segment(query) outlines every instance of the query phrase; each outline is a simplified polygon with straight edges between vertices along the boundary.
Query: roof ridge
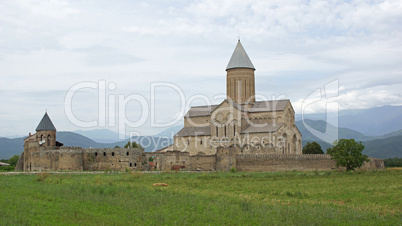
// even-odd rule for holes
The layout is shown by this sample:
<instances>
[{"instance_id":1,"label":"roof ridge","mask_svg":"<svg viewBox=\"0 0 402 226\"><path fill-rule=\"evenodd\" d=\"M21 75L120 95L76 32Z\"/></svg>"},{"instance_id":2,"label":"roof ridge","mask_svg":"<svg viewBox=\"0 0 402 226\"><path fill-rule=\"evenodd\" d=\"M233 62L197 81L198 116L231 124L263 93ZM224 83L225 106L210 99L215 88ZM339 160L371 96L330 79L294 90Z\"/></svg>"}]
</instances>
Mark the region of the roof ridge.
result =
<instances>
[{"instance_id":1,"label":"roof ridge","mask_svg":"<svg viewBox=\"0 0 402 226\"><path fill-rule=\"evenodd\" d=\"M191 106L191 108L199 108L204 107L215 106L219 106L217 105L204 105L200 106Z\"/></svg>"}]
</instances>

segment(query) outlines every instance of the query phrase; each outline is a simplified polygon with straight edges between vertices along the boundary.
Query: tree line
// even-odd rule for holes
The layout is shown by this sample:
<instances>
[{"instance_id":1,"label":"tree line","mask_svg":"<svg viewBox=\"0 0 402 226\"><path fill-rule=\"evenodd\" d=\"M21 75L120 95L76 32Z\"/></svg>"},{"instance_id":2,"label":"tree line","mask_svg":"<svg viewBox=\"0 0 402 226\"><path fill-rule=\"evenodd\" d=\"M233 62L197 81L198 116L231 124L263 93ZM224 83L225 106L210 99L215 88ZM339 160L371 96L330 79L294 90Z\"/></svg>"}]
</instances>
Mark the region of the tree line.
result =
<instances>
[{"instance_id":1,"label":"tree line","mask_svg":"<svg viewBox=\"0 0 402 226\"><path fill-rule=\"evenodd\" d=\"M335 160L337 162L336 166L344 166L348 170L352 170L360 167L363 163L368 161L368 157L362 153L364 146L361 142L357 142L353 139L340 139L339 141L335 141L332 148L327 148L327 154L331 155L331 159ZM303 147L302 152L304 154L324 154L324 153L320 145L316 142L309 142ZM384 160L385 167L402 167L402 158L389 158Z\"/></svg>"}]
</instances>

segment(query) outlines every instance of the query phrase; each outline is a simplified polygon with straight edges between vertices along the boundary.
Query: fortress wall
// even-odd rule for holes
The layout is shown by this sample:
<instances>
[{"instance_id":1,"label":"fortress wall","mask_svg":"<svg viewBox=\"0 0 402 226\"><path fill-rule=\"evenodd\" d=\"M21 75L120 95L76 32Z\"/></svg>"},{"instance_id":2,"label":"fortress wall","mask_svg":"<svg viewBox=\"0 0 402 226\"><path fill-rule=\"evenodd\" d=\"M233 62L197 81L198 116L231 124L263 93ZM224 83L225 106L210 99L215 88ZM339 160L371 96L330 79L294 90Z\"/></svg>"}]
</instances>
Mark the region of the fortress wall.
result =
<instances>
[{"instance_id":1,"label":"fortress wall","mask_svg":"<svg viewBox=\"0 0 402 226\"><path fill-rule=\"evenodd\" d=\"M209 156L203 155L196 155L194 156L190 156L190 170L196 171L195 170L211 171L216 169L216 155L207 155Z\"/></svg>"},{"instance_id":2,"label":"fortress wall","mask_svg":"<svg viewBox=\"0 0 402 226\"><path fill-rule=\"evenodd\" d=\"M157 165L157 169L160 170L170 170L174 165L183 166L187 169L191 168L190 167L190 156L188 152L170 151L165 152L165 153L157 155L156 159L154 160Z\"/></svg>"},{"instance_id":3,"label":"fortress wall","mask_svg":"<svg viewBox=\"0 0 402 226\"><path fill-rule=\"evenodd\" d=\"M117 170L122 171L126 169L138 170L142 170L145 168L148 161L145 157L143 149L139 148L129 148L131 149L123 148L89 148L87 149L83 149L83 164L84 170Z\"/></svg>"},{"instance_id":4,"label":"fortress wall","mask_svg":"<svg viewBox=\"0 0 402 226\"><path fill-rule=\"evenodd\" d=\"M51 170L83 170L82 161L82 150L66 149L61 152L58 150L41 150L28 153L30 156L30 160L27 167L28 171Z\"/></svg>"},{"instance_id":5,"label":"fortress wall","mask_svg":"<svg viewBox=\"0 0 402 226\"><path fill-rule=\"evenodd\" d=\"M284 155L260 155L238 154L236 157L236 168L240 171L287 171L296 170L300 171L323 170L327 170L336 169L335 161L331 160L329 155L325 154ZM384 168L383 160L370 158L370 162L363 164L362 169L380 169Z\"/></svg>"},{"instance_id":6,"label":"fortress wall","mask_svg":"<svg viewBox=\"0 0 402 226\"><path fill-rule=\"evenodd\" d=\"M147 162L143 149L107 148L84 149L80 147L64 147L59 149L47 150L33 147L25 153L30 157L23 156L28 160L24 166L25 171L53 170L68 171L97 170L117 170L121 171L130 168L136 170L143 170Z\"/></svg>"}]
</instances>

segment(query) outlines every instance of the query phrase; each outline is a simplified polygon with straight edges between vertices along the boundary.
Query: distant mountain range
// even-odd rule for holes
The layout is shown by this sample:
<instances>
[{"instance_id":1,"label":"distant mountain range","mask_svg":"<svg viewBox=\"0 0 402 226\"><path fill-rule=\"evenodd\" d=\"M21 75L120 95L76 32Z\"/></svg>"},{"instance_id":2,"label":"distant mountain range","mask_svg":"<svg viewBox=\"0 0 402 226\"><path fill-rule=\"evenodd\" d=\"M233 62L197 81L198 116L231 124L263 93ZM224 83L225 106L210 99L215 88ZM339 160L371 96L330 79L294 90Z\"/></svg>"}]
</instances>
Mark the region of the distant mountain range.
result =
<instances>
[{"instance_id":1,"label":"distant mountain range","mask_svg":"<svg viewBox=\"0 0 402 226\"><path fill-rule=\"evenodd\" d=\"M308 142L317 141L325 152L335 139L352 138L358 141L362 141L365 146L364 153L371 157L384 158L398 157L402 158L402 106L384 106L384 107L362 110L355 110L341 111L339 114L339 128L327 123L322 119L326 119L326 114L316 114L306 115L304 122L300 121L295 122L303 137L303 146ZM119 140L119 134L107 129L97 129L86 131L79 130L74 132L57 132L57 140L67 146L80 146L84 148L111 148L117 146L123 147L130 139ZM147 151L155 151L164 147L172 143L174 134L180 130L183 126L173 126L153 136L146 136L134 137L133 140L140 144ZM4 158L6 159L12 156L21 154L23 150L23 138L0 138L0 159ZM315 131L329 134L330 139L325 142L314 135L311 131ZM295 119L301 118L298 114ZM353 124L356 128L354 130Z\"/></svg>"},{"instance_id":2,"label":"distant mountain range","mask_svg":"<svg viewBox=\"0 0 402 226\"><path fill-rule=\"evenodd\" d=\"M112 131L108 129L95 129L91 130L77 130L72 132L82 135L91 139L96 142L101 143L113 143L117 142L121 140L119 135L121 134ZM120 136L123 137L123 140L128 139L128 136L122 135Z\"/></svg>"},{"instance_id":3,"label":"distant mountain range","mask_svg":"<svg viewBox=\"0 0 402 226\"><path fill-rule=\"evenodd\" d=\"M381 107L372 108L368 109L348 110L341 110L338 114L330 113L326 114L322 113L314 114L305 114L304 119L318 120L322 120L327 121L327 117L338 117L338 128L344 128L351 129L370 136L379 136L393 132L402 129L402 106L383 106ZM298 114L295 117L297 122L302 119L302 115Z\"/></svg>"}]
</instances>

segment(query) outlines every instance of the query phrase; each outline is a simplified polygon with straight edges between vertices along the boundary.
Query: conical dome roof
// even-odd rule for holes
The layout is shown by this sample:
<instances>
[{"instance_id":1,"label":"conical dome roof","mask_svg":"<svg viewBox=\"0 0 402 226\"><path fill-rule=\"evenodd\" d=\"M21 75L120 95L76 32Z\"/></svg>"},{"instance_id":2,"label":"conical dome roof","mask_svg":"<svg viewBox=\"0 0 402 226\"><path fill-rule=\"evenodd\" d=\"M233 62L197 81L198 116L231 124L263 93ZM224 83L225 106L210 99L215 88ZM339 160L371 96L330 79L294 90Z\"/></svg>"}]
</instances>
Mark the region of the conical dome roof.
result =
<instances>
[{"instance_id":1,"label":"conical dome roof","mask_svg":"<svg viewBox=\"0 0 402 226\"><path fill-rule=\"evenodd\" d=\"M56 129L49 117L47 113L48 112L46 112L36 129L36 131L56 131Z\"/></svg>"},{"instance_id":2,"label":"conical dome roof","mask_svg":"<svg viewBox=\"0 0 402 226\"><path fill-rule=\"evenodd\" d=\"M255 69L251 61L243 47L240 41L241 40L239 40L236 47L228 64L226 70L232 69L235 68L246 68Z\"/></svg>"}]
</instances>

